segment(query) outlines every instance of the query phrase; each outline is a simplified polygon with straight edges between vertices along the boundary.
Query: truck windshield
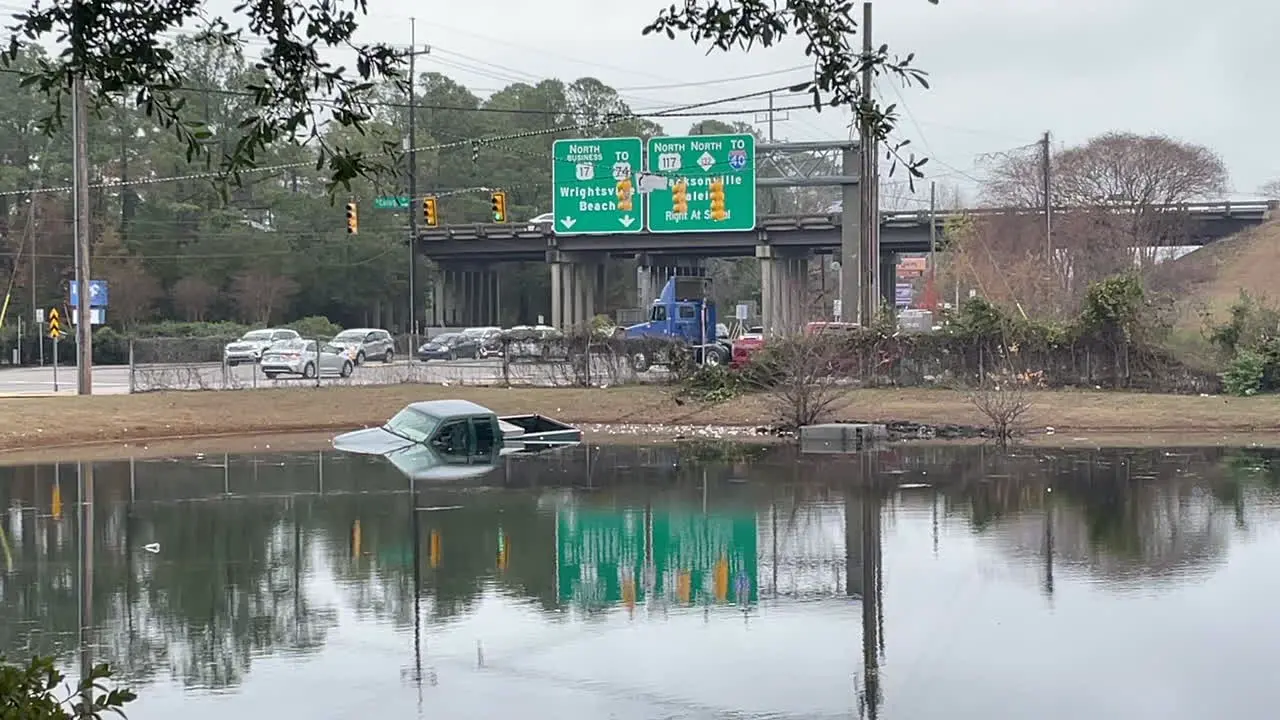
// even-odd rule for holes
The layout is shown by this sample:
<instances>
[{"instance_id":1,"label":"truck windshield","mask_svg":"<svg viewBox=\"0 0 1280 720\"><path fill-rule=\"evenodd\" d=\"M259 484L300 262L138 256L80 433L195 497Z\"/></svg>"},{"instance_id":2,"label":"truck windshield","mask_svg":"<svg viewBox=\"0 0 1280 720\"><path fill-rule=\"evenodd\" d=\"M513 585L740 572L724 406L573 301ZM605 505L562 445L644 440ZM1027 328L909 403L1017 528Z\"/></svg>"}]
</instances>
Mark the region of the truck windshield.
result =
<instances>
[{"instance_id":1,"label":"truck windshield","mask_svg":"<svg viewBox=\"0 0 1280 720\"><path fill-rule=\"evenodd\" d=\"M437 420L431 416L406 408L395 415L383 426L385 430L411 441L421 443L430 438L437 425Z\"/></svg>"},{"instance_id":2,"label":"truck windshield","mask_svg":"<svg viewBox=\"0 0 1280 720\"><path fill-rule=\"evenodd\" d=\"M654 322L665 322L667 319L667 308L662 305L657 305L652 308L650 320Z\"/></svg>"}]
</instances>

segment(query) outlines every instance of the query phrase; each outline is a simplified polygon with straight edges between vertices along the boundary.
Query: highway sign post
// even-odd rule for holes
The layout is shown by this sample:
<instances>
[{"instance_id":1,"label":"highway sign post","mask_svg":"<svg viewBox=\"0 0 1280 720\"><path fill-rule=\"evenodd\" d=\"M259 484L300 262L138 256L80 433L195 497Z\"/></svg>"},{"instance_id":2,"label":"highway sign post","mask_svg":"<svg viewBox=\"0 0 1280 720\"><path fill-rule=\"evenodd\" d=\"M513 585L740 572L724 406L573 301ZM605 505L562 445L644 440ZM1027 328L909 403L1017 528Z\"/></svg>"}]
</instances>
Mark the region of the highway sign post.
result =
<instances>
[{"instance_id":1,"label":"highway sign post","mask_svg":"<svg viewBox=\"0 0 1280 720\"><path fill-rule=\"evenodd\" d=\"M410 207L411 199L407 196L383 196L374 198L374 209L396 209L394 210L407 209Z\"/></svg>"},{"instance_id":2,"label":"highway sign post","mask_svg":"<svg viewBox=\"0 0 1280 720\"><path fill-rule=\"evenodd\" d=\"M756 225L756 194L755 137L749 134L653 137L647 144L647 171L668 177L668 188L655 190L648 195L646 225L650 232L657 233L751 231Z\"/></svg>"},{"instance_id":3,"label":"highway sign post","mask_svg":"<svg viewBox=\"0 0 1280 720\"><path fill-rule=\"evenodd\" d=\"M561 235L592 235L642 232L644 228L644 197L637 191L635 177L642 169L643 143L638 137L557 140L553 145L553 225L555 233Z\"/></svg>"}]
</instances>

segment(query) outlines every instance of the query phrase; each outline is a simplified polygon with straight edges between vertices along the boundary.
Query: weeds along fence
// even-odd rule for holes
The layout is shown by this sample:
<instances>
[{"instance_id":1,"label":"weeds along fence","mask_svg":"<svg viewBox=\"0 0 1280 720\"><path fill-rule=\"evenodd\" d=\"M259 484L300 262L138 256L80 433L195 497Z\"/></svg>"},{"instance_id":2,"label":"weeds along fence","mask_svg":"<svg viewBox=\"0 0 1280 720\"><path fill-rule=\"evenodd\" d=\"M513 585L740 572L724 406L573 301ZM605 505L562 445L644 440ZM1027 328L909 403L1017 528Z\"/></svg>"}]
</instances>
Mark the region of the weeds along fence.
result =
<instances>
[{"instance_id":1,"label":"weeds along fence","mask_svg":"<svg viewBox=\"0 0 1280 720\"><path fill-rule=\"evenodd\" d=\"M494 338L482 352L475 346L460 347L458 353L424 361L415 355L420 338L398 337L392 363L375 358L353 366L348 376L332 368L307 379L290 373L268 378L258 363L228 363L224 348L236 338L134 338L126 342L130 392L236 390L279 387L354 385L434 384L448 386L562 387L604 387L630 384L667 382L690 367L687 349L666 341L622 341L583 334L553 337L532 337L514 333ZM638 352L649 358L671 358L668 365L636 372L634 358ZM318 343L327 343L328 338L317 338Z\"/></svg>"},{"instance_id":2,"label":"weeds along fence","mask_svg":"<svg viewBox=\"0 0 1280 720\"><path fill-rule=\"evenodd\" d=\"M976 386L995 373L1013 373L1028 387L1059 388L1068 387L1136 390L1179 393L1212 393L1221 390L1220 377L1188 367L1162 349L1127 340L1111 341L1104 338L1088 338L1057 342L1004 342L998 339L966 337L944 332L890 335L866 331L809 342L803 352L819 356L808 360L815 375L864 387ZM781 339L774 344L775 352L762 351L748 373L759 382L767 384L774 375L785 374L785 364L795 365L797 361L789 358L800 351L785 349L793 340Z\"/></svg>"}]
</instances>

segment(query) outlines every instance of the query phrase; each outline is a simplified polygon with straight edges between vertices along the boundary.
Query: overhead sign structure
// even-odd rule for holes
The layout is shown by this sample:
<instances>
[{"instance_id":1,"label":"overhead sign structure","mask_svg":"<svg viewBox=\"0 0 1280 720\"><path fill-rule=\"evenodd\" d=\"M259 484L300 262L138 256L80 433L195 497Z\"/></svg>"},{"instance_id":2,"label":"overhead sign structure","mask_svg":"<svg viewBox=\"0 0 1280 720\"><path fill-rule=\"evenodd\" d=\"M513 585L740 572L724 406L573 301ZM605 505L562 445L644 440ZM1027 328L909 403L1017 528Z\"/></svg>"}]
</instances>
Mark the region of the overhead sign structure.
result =
<instances>
[{"instance_id":1,"label":"overhead sign structure","mask_svg":"<svg viewBox=\"0 0 1280 720\"><path fill-rule=\"evenodd\" d=\"M729 134L650 138L647 147L647 170L668 178L667 188L655 190L648 195L646 224L649 231L656 233L705 232L736 232L754 230L756 223L756 170L755 137L750 134Z\"/></svg>"},{"instance_id":2,"label":"overhead sign structure","mask_svg":"<svg viewBox=\"0 0 1280 720\"><path fill-rule=\"evenodd\" d=\"M382 196L374 198L374 209L408 209L412 200L407 196Z\"/></svg>"},{"instance_id":3,"label":"overhead sign structure","mask_svg":"<svg viewBox=\"0 0 1280 720\"><path fill-rule=\"evenodd\" d=\"M108 285L106 281L100 280L91 280L89 284L90 304L90 308L104 308L108 306ZM70 285L70 307L79 307L79 283L73 280Z\"/></svg>"},{"instance_id":4,"label":"overhead sign structure","mask_svg":"<svg viewBox=\"0 0 1280 720\"><path fill-rule=\"evenodd\" d=\"M636 176L642 169L643 143L638 137L557 140L553 145L553 196L554 232L559 235L595 235L643 232L645 197L637 191Z\"/></svg>"}]
</instances>

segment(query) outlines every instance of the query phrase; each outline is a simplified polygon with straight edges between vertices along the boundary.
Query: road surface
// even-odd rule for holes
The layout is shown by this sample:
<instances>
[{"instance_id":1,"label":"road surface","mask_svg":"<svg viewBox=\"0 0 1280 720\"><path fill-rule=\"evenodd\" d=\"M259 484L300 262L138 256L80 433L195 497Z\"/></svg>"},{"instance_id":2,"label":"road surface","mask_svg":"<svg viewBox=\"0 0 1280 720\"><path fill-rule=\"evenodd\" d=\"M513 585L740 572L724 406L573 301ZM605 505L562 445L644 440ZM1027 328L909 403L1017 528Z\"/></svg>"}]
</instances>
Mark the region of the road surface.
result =
<instances>
[{"instance_id":1,"label":"road surface","mask_svg":"<svg viewBox=\"0 0 1280 720\"><path fill-rule=\"evenodd\" d=\"M421 362L414 360L403 360L387 364L372 362L359 366L350 378L322 377L320 385L379 385L409 383L465 385L494 385L508 379L512 384L546 386L575 384L575 373L564 364L512 363L505 378L501 359ZM316 379L288 378L268 379L254 366L227 367L217 363L197 364L156 364L135 367L132 386L135 391L252 389L275 387L303 387L315 385ZM27 395L46 395L56 392L53 366L0 369L0 396ZM95 366L93 373L93 394L129 394L131 387L129 366ZM591 385L602 385L619 382L620 376L631 374L609 362L597 361L592 363ZM57 369L56 394L76 394L76 368L62 366ZM651 370L647 375L659 375Z\"/></svg>"}]
</instances>

